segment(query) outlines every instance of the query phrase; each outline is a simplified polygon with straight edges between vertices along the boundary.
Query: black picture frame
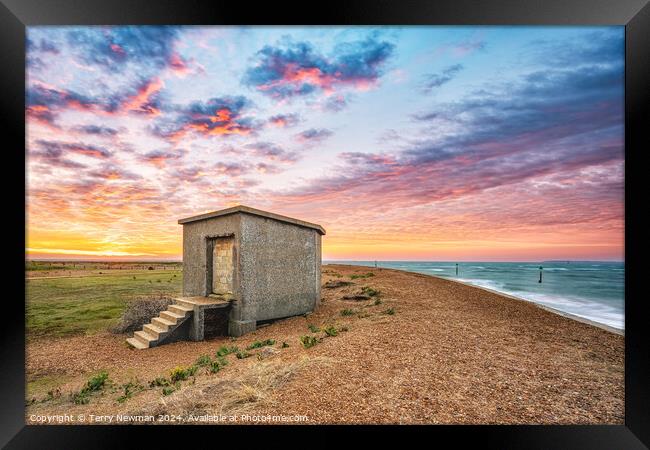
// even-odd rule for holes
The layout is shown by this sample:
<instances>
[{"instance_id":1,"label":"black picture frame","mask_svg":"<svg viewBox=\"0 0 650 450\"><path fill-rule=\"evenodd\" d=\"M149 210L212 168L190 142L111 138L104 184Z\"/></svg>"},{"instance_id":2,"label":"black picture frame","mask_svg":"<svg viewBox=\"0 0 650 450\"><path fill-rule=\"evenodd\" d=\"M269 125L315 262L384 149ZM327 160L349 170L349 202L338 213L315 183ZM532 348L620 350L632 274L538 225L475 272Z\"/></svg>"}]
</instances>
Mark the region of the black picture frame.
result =
<instances>
[{"instance_id":1,"label":"black picture frame","mask_svg":"<svg viewBox=\"0 0 650 450\"><path fill-rule=\"evenodd\" d=\"M415 0L334 0L324 3L264 2L244 3L208 0L134 2L125 0L100 2L96 0L0 0L0 44L2 51L0 114L3 122L3 155L9 168L2 177L10 182L5 189L5 214L11 218L12 237L6 244L8 266L5 275L13 293L6 295L3 309L5 317L1 327L0 370L0 444L9 448L130 448L138 446L133 434L146 434L146 440L192 437L207 444L221 430L216 427L35 426L25 424L25 337L24 310L24 283L20 260L25 260L25 183L20 181L21 168L25 169L25 154L19 151L25 144L25 26L38 25L142 24L355 25L359 24L390 25L440 24L448 25L626 25L625 157L625 349L625 426L460 426L390 427L390 436L402 439L402 432L433 433L424 442L454 441L455 447L470 443L490 448L539 448L640 449L650 447L650 397L648 388L650 355L647 317L644 313L642 239L648 227L646 200L642 191L644 143L649 141L647 120L650 101L650 5L644 0L502 0L498 1L454 0L439 1ZM251 438L270 439L285 427L256 427L253 434L247 427L228 427L228 436L242 438L248 445ZM356 433L360 428L335 427L306 427L311 441L316 441L316 435L333 430ZM360 427L374 434L385 431L385 427Z\"/></svg>"}]
</instances>

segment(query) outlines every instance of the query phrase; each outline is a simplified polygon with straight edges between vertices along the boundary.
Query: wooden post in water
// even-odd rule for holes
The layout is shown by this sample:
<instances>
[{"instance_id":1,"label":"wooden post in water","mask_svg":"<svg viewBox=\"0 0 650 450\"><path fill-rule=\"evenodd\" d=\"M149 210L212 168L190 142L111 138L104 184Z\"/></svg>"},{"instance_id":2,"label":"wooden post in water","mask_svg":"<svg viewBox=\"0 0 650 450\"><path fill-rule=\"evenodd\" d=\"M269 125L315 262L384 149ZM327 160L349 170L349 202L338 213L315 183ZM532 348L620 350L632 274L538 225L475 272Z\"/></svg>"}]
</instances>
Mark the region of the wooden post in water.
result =
<instances>
[{"instance_id":1,"label":"wooden post in water","mask_svg":"<svg viewBox=\"0 0 650 450\"><path fill-rule=\"evenodd\" d=\"M459 267L457 266L459 266L457 262L456 264L455 271L456 276L458 276Z\"/></svg>"},{"instance_id":2,"label":"wooden post in water","mask_svg":"<svg viewBox=\"0 0 650 450\"><path fill-rule=\"evenodd\" d=\"M539 279L538 283L542 283L542 275L543 267L541 266L539 267L540 271L539 275Z\"/></svg>"}]
</instances>

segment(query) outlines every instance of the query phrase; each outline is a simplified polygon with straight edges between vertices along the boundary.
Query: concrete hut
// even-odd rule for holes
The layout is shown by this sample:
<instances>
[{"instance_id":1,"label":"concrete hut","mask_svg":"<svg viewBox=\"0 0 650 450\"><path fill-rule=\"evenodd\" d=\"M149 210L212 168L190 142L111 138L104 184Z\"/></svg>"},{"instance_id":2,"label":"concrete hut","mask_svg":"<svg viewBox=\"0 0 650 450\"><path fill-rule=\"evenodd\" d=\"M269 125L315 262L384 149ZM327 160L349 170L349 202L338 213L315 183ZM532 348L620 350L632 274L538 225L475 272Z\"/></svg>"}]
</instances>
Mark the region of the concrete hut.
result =
<instances>
[{"instance_id":1,"label":"concrete hut","mask_svg":"<svg viewBox=\"0 0 650 450\"><path fill-rule=\"evenodd\" d=\"M276 319L312 312L320 302L321 266L321 237L326 231L319 225L244 206L236 206L231 208L182 219L177 222L183 226L183 296L174 299L174 304L126 341L136 348L146 348L177 340L199 340L220 335L240 336L255 330L258 324Z\"/></svg>"}]
</instances>

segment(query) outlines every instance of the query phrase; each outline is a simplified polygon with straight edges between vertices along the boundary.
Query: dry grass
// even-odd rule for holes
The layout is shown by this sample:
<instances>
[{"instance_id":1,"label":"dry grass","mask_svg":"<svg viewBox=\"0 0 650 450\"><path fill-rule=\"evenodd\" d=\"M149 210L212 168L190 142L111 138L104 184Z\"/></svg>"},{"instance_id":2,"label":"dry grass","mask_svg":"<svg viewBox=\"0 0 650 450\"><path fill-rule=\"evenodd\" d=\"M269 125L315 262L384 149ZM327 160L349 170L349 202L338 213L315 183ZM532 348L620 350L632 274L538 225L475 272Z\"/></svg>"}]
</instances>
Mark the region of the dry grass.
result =
<instances>
[{"instance_id":1,"label":"dry grass","mask_svg":"<svg viewBox=\"0 0 650 450\"><path fill-rule=\"evenodd\" d=\"M216 382L212 379L197 380L195 384L162 398L156 405L140 405L138 409L149 414L160 415L179 415L183 416L211 414L216 415L236 415L251 411L259 407L272 407L274 403L273 398L275 391L279 389L293 379L304 374L308 370L312 371L325 366L332 366L333 359L324 357L303 357L296 361L290 362L280 361L256 362L238 376Z\"/></svg>"}]
</instances>

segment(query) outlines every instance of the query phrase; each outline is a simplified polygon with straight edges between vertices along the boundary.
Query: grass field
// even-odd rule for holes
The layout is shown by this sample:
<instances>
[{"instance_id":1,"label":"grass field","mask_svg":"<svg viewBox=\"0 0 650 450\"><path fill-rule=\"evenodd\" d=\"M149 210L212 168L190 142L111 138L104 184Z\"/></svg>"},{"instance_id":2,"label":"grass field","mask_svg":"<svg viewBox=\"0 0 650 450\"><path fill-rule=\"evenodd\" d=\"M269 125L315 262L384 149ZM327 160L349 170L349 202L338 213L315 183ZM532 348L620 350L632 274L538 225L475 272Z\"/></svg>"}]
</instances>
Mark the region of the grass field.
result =
<instances>
[{"instance_id":1,"label":"grass field","mask_svg":"<svg viewBox=\"0 0 650 450\"><path fill-rule=\"evenodd\" d=\"M144 269L136 270L129 268L128 273L120 273L120 270L110 269L102 274L94 273L87 276L65 276L50 278L30 278L26 280L26 322L28 339L60 337L74 334L91 333L109 328L118 322L127 301L136 296L161 293L180 294L182 283L182 271L178 264L164 270L148 270L148 266ZM96 270L96 267L82 269L77 262L75 270Z\"/></svg>"}]
</instances>

